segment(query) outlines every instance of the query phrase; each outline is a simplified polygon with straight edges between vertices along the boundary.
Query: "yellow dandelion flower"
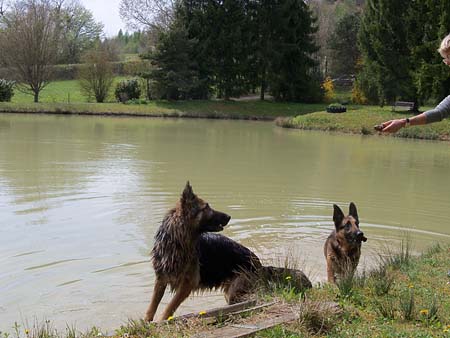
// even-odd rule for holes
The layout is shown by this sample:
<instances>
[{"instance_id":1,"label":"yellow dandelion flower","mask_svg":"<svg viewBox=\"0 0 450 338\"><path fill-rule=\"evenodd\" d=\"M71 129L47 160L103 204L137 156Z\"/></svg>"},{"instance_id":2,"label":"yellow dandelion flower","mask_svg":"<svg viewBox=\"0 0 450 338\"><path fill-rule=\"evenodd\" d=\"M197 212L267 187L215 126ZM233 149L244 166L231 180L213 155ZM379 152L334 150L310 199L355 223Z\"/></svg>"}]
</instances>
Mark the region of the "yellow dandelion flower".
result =
<instances>
[{"instance_id":1,"label":"yellow dandelion flower","mask_svg":"<svg viewBox=\"0 0 450 338\"><path fill-rule=\"evenodd\" d=\"M414 288L414 285L413 284L409 284L408 287L409 288Z\"/></svg>"},{"instance_id":2,"label":"yellow dandelion flower","mask_svg":"<svg viewBox=\"0 0 450 338\"><path fill-rule=\"evenodd\" d=\"M424 315L428 315L429 311L426 309L421 309L420 312L420 314Z\"/></svg>"},{"instance_id":3,"label":"yellow dandelion flower","mask_svg":"<svg viewBox=\"0 0 450 338\"><path fill-rule=\"evenodd\" d=\"M171 321L175 318L173 316L169 316L167 319L167 321Z\"/></svg>"},{"instance_id":4,"label":"yellow dandelion flower","mask_svg":"<svg viewBox=\"0 0 450 338\"><path fill-rule=\"evenodd\" d=\"M287 280L289 280L293 277L289 276L286 276L285 279Z\"/></svg>"},{"instance_id":5,"label":"yellow dandelion flower","mask_svg":"<svg viewBox=\"0 0 450 338\"><path fill-rule=\"evenodd\" d=\"M205 315L206 313L206 311L200 311L199 314L201 316Z\"/></svg>"},{"instance_id":6,"label":"yellow dandelion flower","mask_svg":"<svg viewBox=\"0 0 450 338\"><path fill-rule=\"evenodd\" d=\"M444 329L443 331L444 333L448 333L449 331L449 329Z\"/></svg>"}]
</instances>

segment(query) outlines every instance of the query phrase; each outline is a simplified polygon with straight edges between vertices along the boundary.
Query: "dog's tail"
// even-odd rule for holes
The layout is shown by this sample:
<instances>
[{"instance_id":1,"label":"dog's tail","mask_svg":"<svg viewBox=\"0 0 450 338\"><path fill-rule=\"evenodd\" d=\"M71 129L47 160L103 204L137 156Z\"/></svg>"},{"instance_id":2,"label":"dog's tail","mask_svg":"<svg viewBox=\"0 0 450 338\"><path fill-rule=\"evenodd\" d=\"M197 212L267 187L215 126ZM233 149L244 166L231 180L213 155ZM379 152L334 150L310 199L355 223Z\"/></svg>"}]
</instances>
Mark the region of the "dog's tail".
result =
<instances>
[{"instance_id":1,"label":"dog's tail","mask_svg":"<svg viewBox=\"0 0 450 338\"><path fill-rule=\"evenodd\" d=\"M272 284L289 286L293 288L298 292L302 292L307 289L312 288L312 284L308 277L301 270L282 267L264 266L260 270L261 280Z\"/></svg>"}]
</instances>

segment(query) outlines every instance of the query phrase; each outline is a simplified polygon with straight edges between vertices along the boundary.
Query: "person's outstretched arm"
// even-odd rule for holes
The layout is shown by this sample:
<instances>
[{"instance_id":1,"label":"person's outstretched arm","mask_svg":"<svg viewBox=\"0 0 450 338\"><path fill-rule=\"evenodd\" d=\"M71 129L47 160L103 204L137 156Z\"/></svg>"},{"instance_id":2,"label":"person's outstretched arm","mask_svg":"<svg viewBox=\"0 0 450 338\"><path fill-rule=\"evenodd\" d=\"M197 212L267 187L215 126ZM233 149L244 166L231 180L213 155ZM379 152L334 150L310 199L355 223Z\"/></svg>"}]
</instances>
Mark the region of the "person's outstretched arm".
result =
<instances>
[{"instance_id":1,"label":"person's outstretched arm","mask_svg":"<svg viewBox=\"0 0 450 338\"><path fill-rule=\"evenodd\" d=\"M384 122L380 125L378 129L383 132L394 133L404 127L408 124L412 126L415 125L422 125L440 121L445 118L450 117L450 96L447 96L444 100L439 103L435 108L410 118L401 119L397 119Z\"/></svg>"}]
</instances>

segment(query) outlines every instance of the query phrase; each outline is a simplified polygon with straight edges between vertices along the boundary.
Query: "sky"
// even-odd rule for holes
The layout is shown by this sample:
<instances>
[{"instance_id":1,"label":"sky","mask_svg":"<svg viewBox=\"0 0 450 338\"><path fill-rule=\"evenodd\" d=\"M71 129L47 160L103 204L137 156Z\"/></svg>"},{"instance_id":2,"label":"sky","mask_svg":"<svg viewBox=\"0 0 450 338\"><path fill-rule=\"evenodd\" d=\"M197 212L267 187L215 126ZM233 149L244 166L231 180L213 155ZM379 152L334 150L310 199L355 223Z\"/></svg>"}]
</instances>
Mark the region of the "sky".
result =
<instances>
[{"instance_id":1,"label":"sky","mask_svg":"<svg viewBox=\"0 0 450 338\"><path fill-rule=\"evenodd\" d=\"M96 21L104 23L104 31L107 37L115 36L121 28L124 31L126 31L126 26L121 20L119 14L119 8L120 0L79 0L83 5L92 12Z\"/></svg>"}]
</instances>

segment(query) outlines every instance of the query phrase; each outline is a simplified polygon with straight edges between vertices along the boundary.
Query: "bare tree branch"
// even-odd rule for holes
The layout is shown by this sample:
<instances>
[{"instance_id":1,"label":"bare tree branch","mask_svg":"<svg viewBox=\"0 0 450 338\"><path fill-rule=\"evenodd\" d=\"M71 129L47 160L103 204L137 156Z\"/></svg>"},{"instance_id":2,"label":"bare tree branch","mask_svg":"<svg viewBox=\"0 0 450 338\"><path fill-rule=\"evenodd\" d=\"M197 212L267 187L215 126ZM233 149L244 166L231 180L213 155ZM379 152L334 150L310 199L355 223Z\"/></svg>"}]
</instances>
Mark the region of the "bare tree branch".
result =
<instances>
[{"instance_id":1,"label":"bare tree branch","mask_svg":"<svg viewBox=\"0 0 450 338\"><path fill-rule=\"evenodd\" d=\"M127 26L133 29L166 29L174 19L174 11L177 0L121 0L119 11L121 19L127 24Z\"/></svg>"}]
</instances>

